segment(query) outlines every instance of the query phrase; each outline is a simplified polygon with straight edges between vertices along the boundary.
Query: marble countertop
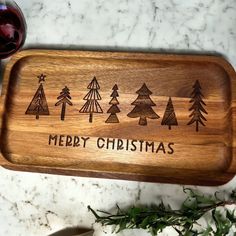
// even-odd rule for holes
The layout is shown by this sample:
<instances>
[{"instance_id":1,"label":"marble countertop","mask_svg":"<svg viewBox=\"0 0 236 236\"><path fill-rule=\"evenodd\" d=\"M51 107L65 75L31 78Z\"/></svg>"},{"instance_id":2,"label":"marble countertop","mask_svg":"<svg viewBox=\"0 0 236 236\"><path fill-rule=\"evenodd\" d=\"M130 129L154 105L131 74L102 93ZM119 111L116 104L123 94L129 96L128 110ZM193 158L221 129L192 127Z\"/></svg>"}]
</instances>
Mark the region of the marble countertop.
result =
<instances>
[{"instance_id":1,"label":"marble countertop","mask_svg":"<svg viewBox=\"0 0 236 236\"><path fill-rule=\"evenodd\" d=\"M229 60L236 69L236 0L154 0L150 1L142 0L133 1L129 0L96 0L92 1L86 0L58 0L54 1L48 0L17 0L25 15L28 27L28 33L25 48L59 48L145 51L187 53L221 54ZM159 202L160 198L177 207L184 197L183 186L174 185L86 178L50 175L43 174L15 172L0 168L0 235L17 236L25 235L32 236L47 235L63 228L78 225L82 227L91 227L95 219L87 209L87 204L96 209L110 210L117 202L121 207L140 203L147 204ZM206 193L213 193L217 190L224 191L231 191L236 184L236 177L231 182L224 186L218 187L191 187ZM95 236L111 235L111 228L103 228L95 224ZM140 230L126 231L119 234L127 236L148 234ZM162 235L176 235L172 230L165 230Z\"/></svg>"}]
</instances>

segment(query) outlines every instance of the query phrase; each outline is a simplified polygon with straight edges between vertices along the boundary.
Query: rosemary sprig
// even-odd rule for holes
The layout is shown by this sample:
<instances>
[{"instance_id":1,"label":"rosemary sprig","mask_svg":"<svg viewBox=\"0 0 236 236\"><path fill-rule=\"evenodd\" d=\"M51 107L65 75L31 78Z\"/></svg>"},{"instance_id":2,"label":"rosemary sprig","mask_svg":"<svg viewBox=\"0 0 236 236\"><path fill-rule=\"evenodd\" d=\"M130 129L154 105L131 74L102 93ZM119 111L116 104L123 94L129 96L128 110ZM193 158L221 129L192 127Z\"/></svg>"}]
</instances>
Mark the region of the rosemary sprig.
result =
<instances>
[{"instance_id":1,"label":"rosemary sprig","mask_svg":"<svg viewBox=\"0 0 236 236\"><path fill-rule=\"evenodd\" d=\"M125 210L121 210L117 204L117 212L114 214L103 211L95 211L89 205L88 208L96 218L96 222L100 223L103 225L114 225L115 227L116 233L126 229L143 229L147 230L154 236L163 231L167 227L171 227L181 236L195 236L199 235L206 236L223 236L228 235L231 229L236 227L236 220L235 211L231 211L224 207L231 205L236 205L236 191L233 191L228 197L228 199L220 199L217 193L213 196L208 196L199 194L190 189L184 189L184 193L189 194L182 204L181 208L177 210L171 208L169 205L167 207L162 201L159 205L143 206L133 206ZM200 226L198 220L203 217L207 213L211 213L213 223L205 228ZM222 207L225 211L219 211L218 207ZM102 216L98 214L102 212Z\"/></svg>"}]
</instances>

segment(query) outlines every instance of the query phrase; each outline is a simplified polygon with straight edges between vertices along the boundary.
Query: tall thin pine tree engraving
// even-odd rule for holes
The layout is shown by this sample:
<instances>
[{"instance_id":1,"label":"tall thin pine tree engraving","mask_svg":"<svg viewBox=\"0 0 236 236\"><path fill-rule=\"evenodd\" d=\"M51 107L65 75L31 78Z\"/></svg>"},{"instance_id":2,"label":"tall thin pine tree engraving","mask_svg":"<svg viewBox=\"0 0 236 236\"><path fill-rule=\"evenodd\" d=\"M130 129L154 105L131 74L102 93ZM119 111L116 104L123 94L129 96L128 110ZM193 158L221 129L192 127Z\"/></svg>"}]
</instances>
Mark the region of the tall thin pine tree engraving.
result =
<instances>
[{"instance_id":1,"label":"tall thin pine tree engraving","mask_svg":"<svg viewBox=\"0 0 236 236\"><path fill-rule=\"evenodd\" d=\"M163 119L162 120L161 126L162 125L166 125L170 128L168 129L171 130L171 126L177 126L178 124L176 116L173 105L171 97L170 97L168 102L166 108Z\"/></svg>"},{"instance_id":2,"label":"tall thin pine tree engraving","mask_svg":"<svg viewBox=\"0 0 236 236\"><path fill-rule=\"evenodd\" d=\"M43 85L42 82L44 82L46 77L46 76L42 74L36 78L40 79L39 80L38 83L40 84L32 100L25 113L25 114L30 115L35 115L37 120L38 118L39 120L39 116L42 115L49 115L49 111L46 98L44 91Z\"/></svg>"},{"instance_id":3,"label":"tall thin pine tree engraving","mask_svg":"<svg viewBox=\"0 0 236 236\"><path fill-rule=\"evenodd\" d=\"M71 101L69 100L71 100L70 91L68 87L66 85L62 90L60 94L57 98L59 101L54 105L57 106L62 105L61 114L61 120L64 120L65 119L66 105L67 104L71 106L73 105Z\"/></svg>"},{"instance_id":4,"label":"tall thin pine tree engraving","mask_svg":"<svg viewBox=\"0 0 236 236\"><path fill-rule=\"evenodd\" d=\"M96 113L103 113L103 111L98 101L102 99L98 91L100 88L100 87L96 78L95 76L87 88L90 90L84 98L83 100L86 100L86 102L80 110L79 112L82 113L88 113L89 115L89 122L92 123L93 121L93 114Z\"/></svg>"},{"instance_id":5,"label":"tall thin pine tree engraving","mask_svg":"<svg viewBox=\"0 0 236 236\"><path fill-rule=\"evenodd\" d=\"M136 92L138 95L137 99L131 104L135 106L134 108L127 116L131 118L138 118L139 116L139 125L144 126L148 125L147 124L147 118L152 119L156 119L160 118L159 115L156 114L152 108L152 106L156 106L156 104L151 100L150 96L152 93L148 88L145 83L144 83L140 89Z\"/></svg>"},{"instance_id":6,"label":"tall thin pine tree engraving","mask_svg":"<svg viewBox=\"0 0 236 236\"><path fill-rule=\"evenodd\" d=\"M110 102L108 103L112 106L108 109L107 113L110 113L110 115L106 121L104 122L107 123L119 123L119 118L118 120L117 114L118 112L119 114L120 110L118 106L119 105L119 101L118 101L117 97L119 97L118 90L117 92L118 88L118 85L117 87L116 83L112 89L113 91L111 95L112 98Z\"/></svg>"},{"instance_id":7,"label":"tall thin pine tree engraving","mask_svg":"<svg viewBox=\"0 0 236 236\"><path fill-rule=\"evenodd\" d=\"M204 97L201 91L202 89L198 80L197 79L193 87L193 91L191 95L191 98L190 103L193 103L189 111L191 111L191 113L189 116L191 119L188 123L187 125L192 125L190 124L196 123L196 132L200 131L199 130L199 124L203 125L201 126L205 126L205 125L203 121L207 121L207 120L203 115L202 113L207 114L208 114L204 107L205 106L206 106L205 102L203 100Z\"/></svg>"}]
</instances>

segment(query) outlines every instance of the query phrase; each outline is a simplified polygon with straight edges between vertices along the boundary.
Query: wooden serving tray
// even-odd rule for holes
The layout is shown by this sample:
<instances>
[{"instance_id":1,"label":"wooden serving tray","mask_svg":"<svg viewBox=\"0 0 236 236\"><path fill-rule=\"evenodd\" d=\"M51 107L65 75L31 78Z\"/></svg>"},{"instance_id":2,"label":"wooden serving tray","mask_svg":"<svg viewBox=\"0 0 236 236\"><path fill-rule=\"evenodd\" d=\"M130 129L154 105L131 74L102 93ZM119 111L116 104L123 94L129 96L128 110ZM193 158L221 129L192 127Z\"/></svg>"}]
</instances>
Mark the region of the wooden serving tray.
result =
<instances>
[{"instance_id":1,"label":"wooden serving tray","mask_svg":"<svg viewBox=\"0 0 236 236\"><path fill-rule=\"evenodd\" d=\"M212 56L168 55L141 53L67 51L50 51L28 50L20 53L13 57L5 69L1 102L1 153L0 164L8 169L74 175L113 178L202 185L216 185L227 183L236 173L235 128L236 75L232 67L223 58Z\"/></svg>"}]
</instances>

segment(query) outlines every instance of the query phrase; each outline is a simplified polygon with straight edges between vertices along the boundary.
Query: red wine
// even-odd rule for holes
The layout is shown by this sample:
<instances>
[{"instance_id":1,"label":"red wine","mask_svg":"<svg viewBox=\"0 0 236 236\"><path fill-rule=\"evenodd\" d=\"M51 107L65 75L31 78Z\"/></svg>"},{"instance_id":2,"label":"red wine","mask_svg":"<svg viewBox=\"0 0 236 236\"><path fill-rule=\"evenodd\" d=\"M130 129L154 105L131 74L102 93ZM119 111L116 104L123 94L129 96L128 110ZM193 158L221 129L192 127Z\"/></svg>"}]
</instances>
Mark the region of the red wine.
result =
<instances>
[{"instance_id":1,"label":"red wine","mask_svg":"<svg viewBox=\"0 0 236 236\"><path fill-rule=\"evenodd\" d=\"M0 2L0 59L5 58L11 55L17 51L24 43L26 36L26 25L24 17L21 11L17 5L13 2L11 5L11 3L1 4Z\"/></svg>"}]
</instances>

